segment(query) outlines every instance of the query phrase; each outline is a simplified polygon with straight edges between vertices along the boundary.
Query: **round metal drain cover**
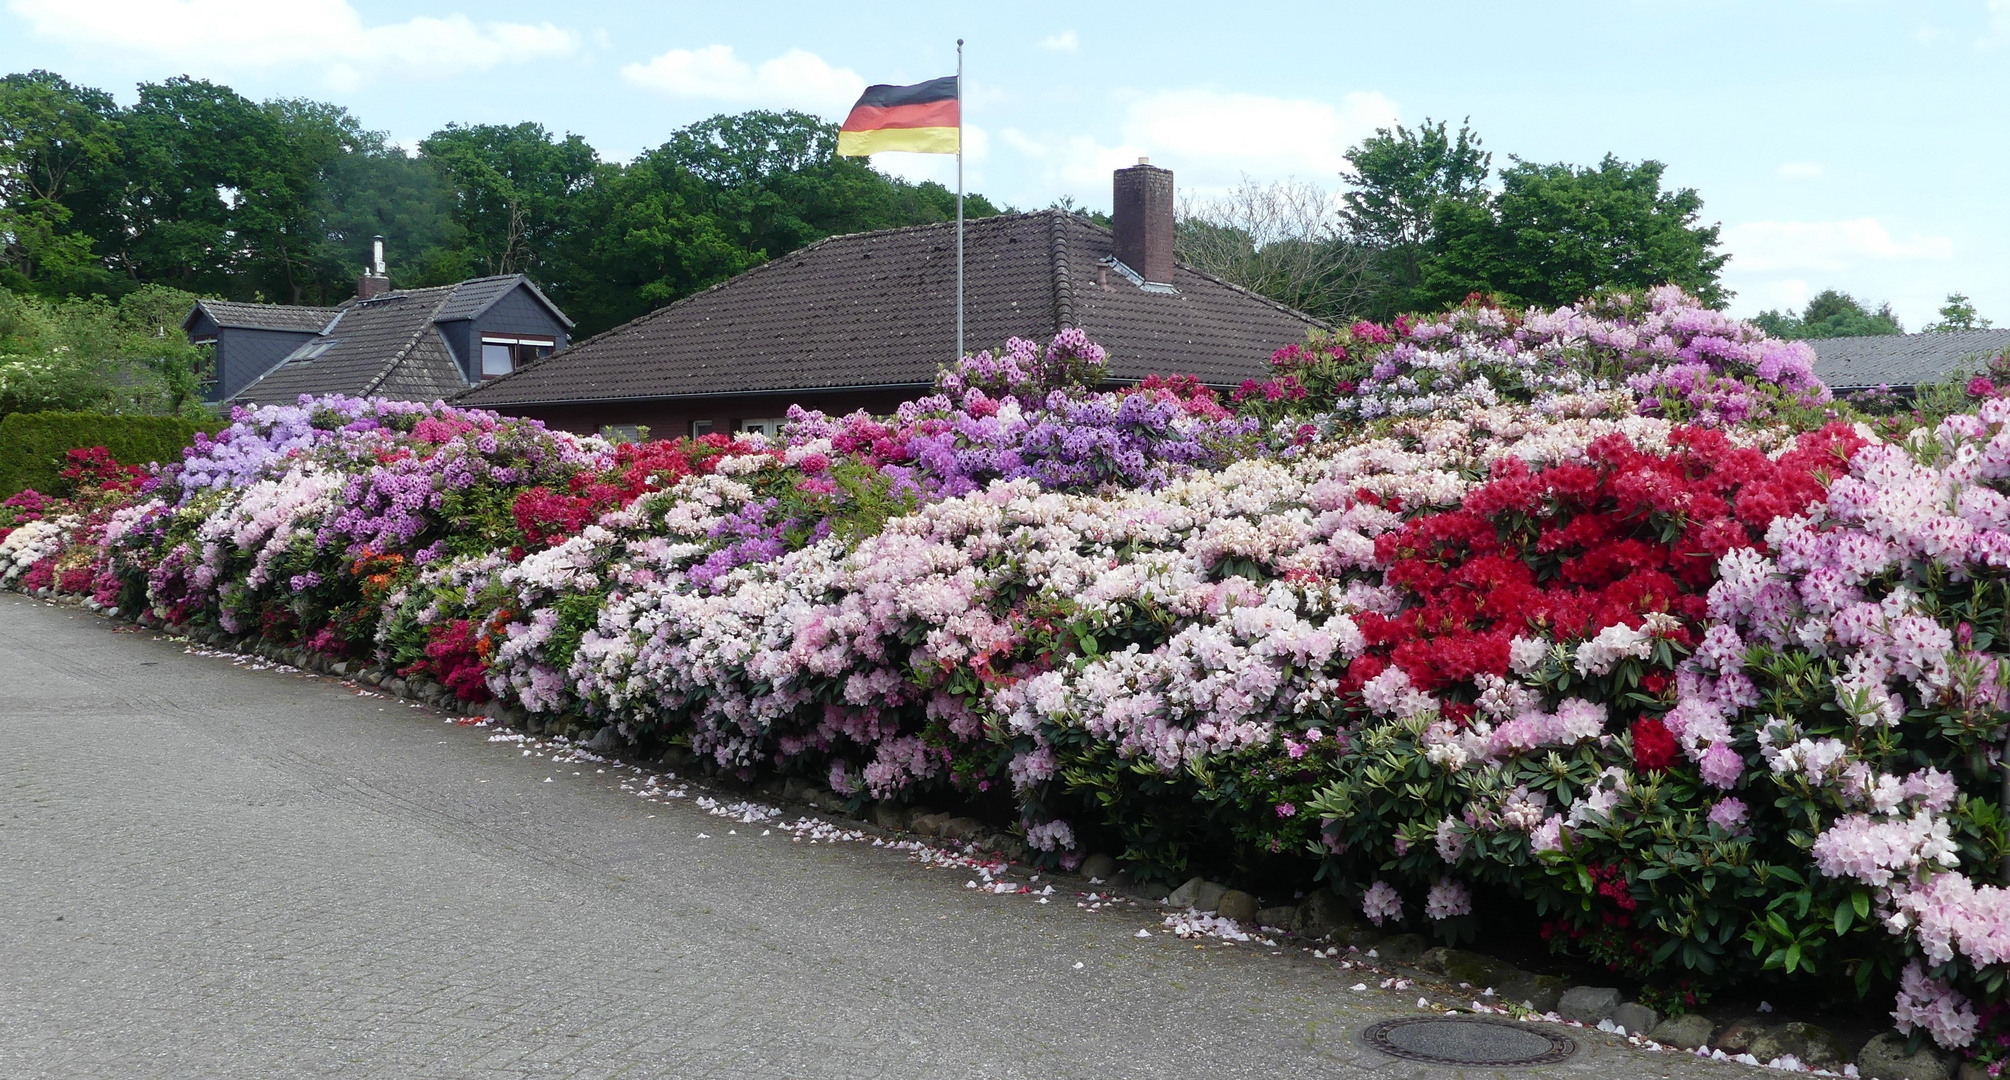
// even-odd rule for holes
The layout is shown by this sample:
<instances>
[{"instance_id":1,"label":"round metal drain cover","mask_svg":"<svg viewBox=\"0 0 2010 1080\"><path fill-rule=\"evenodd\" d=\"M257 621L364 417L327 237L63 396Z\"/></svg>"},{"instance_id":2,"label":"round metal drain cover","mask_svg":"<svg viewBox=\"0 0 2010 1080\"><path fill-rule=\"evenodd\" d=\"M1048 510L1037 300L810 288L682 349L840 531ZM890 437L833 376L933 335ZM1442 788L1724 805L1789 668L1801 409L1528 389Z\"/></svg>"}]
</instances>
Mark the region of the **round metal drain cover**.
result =
<instances>
[{"instance_id":1,"label":"round metal drain cover","mask_svg":"<svg viewBox=\"0 0 2010 1080\"><path fill-rule=\"evenodd\" d=\"M1422 1017L1385 1020L1368 1027L1361 1037L1368 1046L1395 1057L1436 1064L1505 1067L1555 1064L1575 1054L1578 1045L1568 1036L1546 1032L1507 1021L1483 1017Z\"/></svg>"}]
</instances>

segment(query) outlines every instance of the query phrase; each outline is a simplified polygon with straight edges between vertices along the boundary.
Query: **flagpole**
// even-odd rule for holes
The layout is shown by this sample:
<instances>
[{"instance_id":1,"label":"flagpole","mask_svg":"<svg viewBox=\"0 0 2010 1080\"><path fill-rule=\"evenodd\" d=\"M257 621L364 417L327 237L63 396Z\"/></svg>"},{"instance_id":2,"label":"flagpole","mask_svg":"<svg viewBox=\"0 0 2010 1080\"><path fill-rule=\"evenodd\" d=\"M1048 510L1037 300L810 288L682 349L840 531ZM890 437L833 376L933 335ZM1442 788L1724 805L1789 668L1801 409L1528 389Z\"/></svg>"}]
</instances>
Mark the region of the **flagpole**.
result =
<instances>
[{"instance_id":1,"label":"flagpole","mask_svg":"<svg viewBox=\"0 0 2010 1080\"><path fill-rule=\"evenodd\" d=\"M966 355L965 341L964 292L964 189L963 154L963 39L957 39L958 62L957 85L958 127L957 176L957 361Z\"/></svg>"}]
</instances>

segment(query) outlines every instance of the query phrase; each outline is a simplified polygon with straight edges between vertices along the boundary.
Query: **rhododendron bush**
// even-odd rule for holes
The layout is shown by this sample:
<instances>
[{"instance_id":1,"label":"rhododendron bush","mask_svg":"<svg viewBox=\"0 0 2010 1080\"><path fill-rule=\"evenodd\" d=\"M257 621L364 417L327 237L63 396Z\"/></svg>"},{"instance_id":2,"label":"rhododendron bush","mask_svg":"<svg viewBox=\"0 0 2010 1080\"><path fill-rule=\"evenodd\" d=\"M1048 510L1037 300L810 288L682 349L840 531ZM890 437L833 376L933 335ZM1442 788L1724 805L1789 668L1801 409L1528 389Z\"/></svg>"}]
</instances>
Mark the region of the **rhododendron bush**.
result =
<instances>
[{"instance_id":1,"label":"rhododendron bush","mask_svg":"<svg viewBox=\"0 0 2010 1080\"><path fill-rule=\"evenodd\" d=\"M1077 331L968 358L891 417L793 412L783 436L616 445L454 407L331 398L250 411L138 486L107 462L80 463L76 495L12 499L0 516L0 582L428 677L465 702L499 698L544 727L611 728L653 751L675 744L719 772L805 774L857 799L958 801L1011 822L1038 857L1065 863L1102 848L1142 875L1240 874L1254 883L1331 884L1376 925L1431 927L1451 941L1517 919L1564 951L1658 986L1752 976L1840 981L1894 996L1896 1021L1951 1047L1969 1045L2000 1000L2010 937L2002 799L2010 663L2010 399L1912 431L1864 425L1812 377L1812 355L1665 289L1544 313L1473 302L1445 315L1354 328L1278 353L1273 376L1223 399L1188 378L1098 390L1104 355Z\"/></svg>"}]
</instances>

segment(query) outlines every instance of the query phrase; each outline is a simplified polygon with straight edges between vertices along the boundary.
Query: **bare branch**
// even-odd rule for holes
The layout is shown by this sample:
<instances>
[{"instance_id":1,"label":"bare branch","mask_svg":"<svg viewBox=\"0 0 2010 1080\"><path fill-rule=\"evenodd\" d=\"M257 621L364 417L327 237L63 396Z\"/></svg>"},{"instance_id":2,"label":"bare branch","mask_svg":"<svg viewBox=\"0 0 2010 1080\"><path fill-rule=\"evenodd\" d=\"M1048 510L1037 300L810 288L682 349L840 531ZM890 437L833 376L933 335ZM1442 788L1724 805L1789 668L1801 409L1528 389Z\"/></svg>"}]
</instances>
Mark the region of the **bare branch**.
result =
<instances>
[{"instance_id":1,"label":"bare branch","mask_svg":"<svg viewBox=\"0 0 2010 1080\"><path fill-rule=\"evenodd\" d=\"M1279 302L1330 320L1346 320L1361 310L1371 294L1370 253L1341 233L1334 196L1311 183L1295 180L1261 183L1244 176L1240 185L1216 199L1181 201L1175 251L1182 261Z\"/></svg>"}]
</instances>

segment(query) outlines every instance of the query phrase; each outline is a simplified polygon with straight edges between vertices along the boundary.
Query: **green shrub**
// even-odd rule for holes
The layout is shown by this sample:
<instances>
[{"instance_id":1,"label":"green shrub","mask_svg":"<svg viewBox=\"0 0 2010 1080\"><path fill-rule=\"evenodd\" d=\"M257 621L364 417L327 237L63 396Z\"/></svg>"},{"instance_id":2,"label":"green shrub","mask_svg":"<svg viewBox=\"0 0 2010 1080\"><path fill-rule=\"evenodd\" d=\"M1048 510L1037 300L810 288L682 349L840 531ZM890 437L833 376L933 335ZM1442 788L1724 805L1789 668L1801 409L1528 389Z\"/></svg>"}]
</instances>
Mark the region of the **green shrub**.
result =
<instances>
[{"instance_id":1,"label":"green shrub","mask_svg":"<svg viewBox=\"0 0 2010 1080\"><path fill-rule=\"evenodd\" d=\"M116 460L128 464L167 463L181 460L181 449L189 444L197 430L216 431L222 423L202 424L178 417L82 413L44 412L10 414L0 420L0 499L30 487L47 494L56 492L63 482L59 475L67 450L104 445Z\"/></svg>"}]
</instances>

